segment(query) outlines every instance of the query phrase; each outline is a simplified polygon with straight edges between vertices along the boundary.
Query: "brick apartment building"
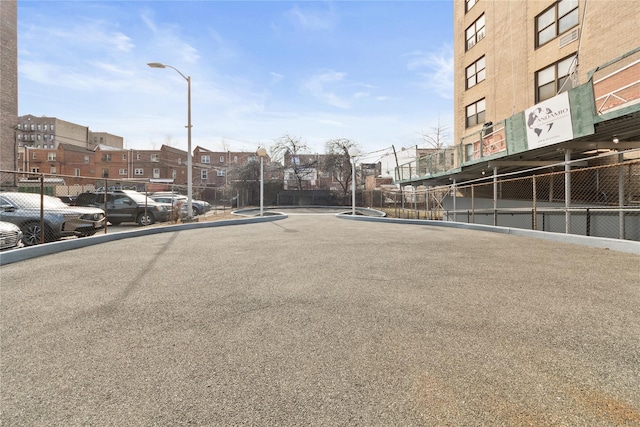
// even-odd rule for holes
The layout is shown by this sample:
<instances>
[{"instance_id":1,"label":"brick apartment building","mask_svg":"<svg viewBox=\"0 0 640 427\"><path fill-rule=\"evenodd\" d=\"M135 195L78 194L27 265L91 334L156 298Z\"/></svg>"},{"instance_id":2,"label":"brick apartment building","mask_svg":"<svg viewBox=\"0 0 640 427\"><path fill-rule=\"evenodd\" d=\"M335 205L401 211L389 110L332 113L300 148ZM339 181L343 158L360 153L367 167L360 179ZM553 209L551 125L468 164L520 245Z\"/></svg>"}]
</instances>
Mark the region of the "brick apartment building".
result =
<instances>
[{"instance_id":1,"label":"brick apartment building","mask_svg":"<svg viewBox=\"0 0 640 427\"><path fill-rule=\"evenodd\" d=\"M431 186L448 185L453 181L480 178L486 170L496 174L582 159L595 152L606 154L640 147L640 31L636 22L640 12L640 2L625 0L598 1L578 0L512 0L505 2L482 0L455 0L454 9L454 146L410 161L395 168L399 183Z\"/></svg>"},{"instance_id":2,"label":"brick apartment building","mask_svg":"<svg viewBox=\"0 0 640 427\"><path fill-rule=\"evenodd\" d=\"M454 1L455 114L454 119L454 141L461 141L470 136L497 129L491 124L497 124L544 101L589 81L591 72L601 66L640 47L637 19L640 14L640 2L624 0L600 1L574 0L513 0L506 2L479 0ZM638 137L637 133L628 135L630 140ZM639 90L636 74L635 92ZM639 66L636 61L635 74Z\"/></svg>"}]
</instances>

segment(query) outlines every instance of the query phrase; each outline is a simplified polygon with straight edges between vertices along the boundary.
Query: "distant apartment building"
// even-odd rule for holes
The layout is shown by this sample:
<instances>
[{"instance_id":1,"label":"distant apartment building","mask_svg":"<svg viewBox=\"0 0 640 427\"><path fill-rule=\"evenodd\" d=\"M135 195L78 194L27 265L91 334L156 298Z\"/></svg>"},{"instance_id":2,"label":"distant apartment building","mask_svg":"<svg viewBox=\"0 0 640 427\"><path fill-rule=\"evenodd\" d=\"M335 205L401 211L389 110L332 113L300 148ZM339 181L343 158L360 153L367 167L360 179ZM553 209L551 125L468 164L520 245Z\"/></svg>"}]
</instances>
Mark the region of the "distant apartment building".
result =
<instances>
[{"instance_id":1,"label":"distant apartment building","mask_svg":"<svg viewBox=\"0 0 640 427\"><path fill-rule=\"evenodd\" d=\"M57 148L59 144L63 143L85 148L92 149L100 145L104 145L121 149L125 146L123 137L118 136L102 132L93 132L87 127L59 119L55 117L39 117L31 115L19 116L16 128L16 138L18 147L44 148L45 149Z\"/></svg>"}]
</instances>

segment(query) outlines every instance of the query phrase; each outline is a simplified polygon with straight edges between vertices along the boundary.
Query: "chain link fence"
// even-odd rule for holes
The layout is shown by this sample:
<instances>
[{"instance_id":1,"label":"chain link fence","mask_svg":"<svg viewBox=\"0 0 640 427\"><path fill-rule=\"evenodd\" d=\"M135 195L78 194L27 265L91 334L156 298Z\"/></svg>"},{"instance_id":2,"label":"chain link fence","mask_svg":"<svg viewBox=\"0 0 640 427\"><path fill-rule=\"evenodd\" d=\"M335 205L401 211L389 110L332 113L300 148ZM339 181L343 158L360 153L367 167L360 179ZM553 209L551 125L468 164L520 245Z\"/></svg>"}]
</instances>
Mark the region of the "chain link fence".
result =
<instances>
[{"instance_id":1,"label":"chain link fence","mask_svg":"<svg viewBox=\"0 0 640 427\"><path fill-rule=\"evenodd\" d=\"M188 216L185 202L188 186L146 181L103 179L6 171L0 171L0 221L15 224L22 233L22 244L27 246L50 242L71 237L84 237L99 233L106 233L111 225L126 223L136 223L143 226L155 223L184 221ZM222 212L236 208L239 192L230 189L198 186L192 186L193 216ZM161 195L165 195L164 199L155 201Z\"/></svg>"},{"instance_id":2,"label":"chain link fence","mask_svg":"<svg viewBox=\"0 0 640 427\"><path fill-rule=\"evenodd\" d=\"M355 204L382 210L392 217L452 221L601 237L640 241L640 150L630 150L581 160L568 166L561 163L529 170L487 176L480 179L443 186L391 186L369 191L357 191ZM159 212L152 197L160 192L186 196L188 186L144 181L105 179L0 171L0 221L15 223L22 231L24 244L31 245L73 236L82 237L107 231L110 225L128 222L144 225L156 222L175 222L183 218L176 210L180 208L169 203L165 212ZM214 213L245 206L251 198L241 190L226 188L192 186L192 199L209 203ZM125 198L98 196L106 190L108 194L134 190L144 197L128 203ZM329 204L350 204L343 200L331 199ZM277 204L288 204L283 200L277 199ZM326 198L319 198L326 205Z\"/></svg>"},{"instance_id":3,"label":"chain link fence","mask_svg":"<svg viewBox=\"0 0 640 427\"><path fill-rule=\"evenodd\" d=\"M364 192L364 205L384 210L388 215L403 218L444 220L590 236L640 241L640 149L623 152L576 161L567 170L563 164L505 174L488 176L477 180L438 187L409 186Z\"/></svg>"}]
</instances>

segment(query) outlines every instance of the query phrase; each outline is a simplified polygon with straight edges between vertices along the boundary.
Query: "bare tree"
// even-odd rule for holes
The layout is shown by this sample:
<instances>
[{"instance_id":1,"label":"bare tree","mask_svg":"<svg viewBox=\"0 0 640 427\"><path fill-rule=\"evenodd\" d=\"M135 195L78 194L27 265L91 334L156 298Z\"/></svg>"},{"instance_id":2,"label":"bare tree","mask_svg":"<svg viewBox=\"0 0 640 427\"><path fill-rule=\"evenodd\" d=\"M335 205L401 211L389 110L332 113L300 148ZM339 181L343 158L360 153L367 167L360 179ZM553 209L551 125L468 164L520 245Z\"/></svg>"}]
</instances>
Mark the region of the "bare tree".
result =
<instances>
[{"instance_id":1,"label":"bare tree","mask_svg":"<svg viewBox=\"0 0 640 427\"><path fill-rule=\"evenodd\" d=\"M287 134L277 140L271 148L271 156L273 160L281 162L283 166L285 177L285 181L293 180L296 184L299 191L301 192L303 188L303 182L308 180L317 173L317 157L309 153L309 146L299 138Z\"/></svg>"},{"instance_id":2,"label":"bare tree","mask_svg":"<svg viewBox=\"0 0 640 427\"><path fill-rule=\"evenodd\" d=\"M333 179L339 183L342 189L344 197L350 191L350 184L352 177L351 159L349 153L349 149L357 146L354 142L348 139L341 138L328 141L326 144L324 160L323 164L321 165L322 171L333 177Z\"/></svg>"},{"instance_id":3,"label":"bare tree","mask_svg":"<svg viewBox=\"0 0 640 427\"><path fill-rule=\"evenodd\" d=\"M244 164L234 164L227 170L227 175L231 183L231 188L246 195L250 202L254 199L254 195L259 191L260 169L260 162L254 159Z\"/></svg>"},{"instance_id":4,"label":"bare tree","mask_svg":"<svg viewBox=\"0 0 640 427\"><path fill-rule=\"evenodd\" d=\"M421 129L421 137L424 143L431 148L437 149L441 149L446 147L450 145L449 139L450 137L449 131L449 127L443 126L439 118L437 125L431 127L426 131Z\"/></svg>"}]
</instances>

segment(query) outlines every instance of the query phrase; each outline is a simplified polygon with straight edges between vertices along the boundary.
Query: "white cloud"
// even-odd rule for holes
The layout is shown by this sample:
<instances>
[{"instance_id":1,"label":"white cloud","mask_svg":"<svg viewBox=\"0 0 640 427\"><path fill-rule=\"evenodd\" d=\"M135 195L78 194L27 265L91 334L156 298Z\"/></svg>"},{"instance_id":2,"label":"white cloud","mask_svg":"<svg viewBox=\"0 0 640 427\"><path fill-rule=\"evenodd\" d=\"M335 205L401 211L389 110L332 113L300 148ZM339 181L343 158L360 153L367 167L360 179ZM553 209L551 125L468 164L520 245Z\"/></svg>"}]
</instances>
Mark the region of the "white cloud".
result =
<instances>
[{"instance_id":1,"label":"white cloud","mask_svg":"<svg viewBox=\"0 0 640 427\"><path fill-rule=\"evenodd\" d=\"M275 72L271 72L270 74L271 76L271 80L270 84L273 85L277 84L284 79L284 76L281 74Z\"/></svg>"},{"instance_id":2,"label":"white cloud","mask_svg":"<svg viewBox=\"0 0 640 427\"><path fill-rule=\"evenodd\" d=\"M303 9L296 5L286 13L286 15L292 23L296 26L306 30L317 31L324 31L333 29L336 24L336 16L332 10L325 11L317 10L312 10L308 8Z\"/></svg>"},{"instance_id":3,"label":"white cloud","mask_svg":"<svg viewBox=\"0 0 640 427\"><path fill-rule=\"evenodd\" d=\"M349 99L338 95L331 89L327 86L335 86L335 84L343 81L347 74L343 72L338 72L331 70L327 70L319 74L313 76L304 83L304 88L316 98L330 105L345 109L350 107Z\"/></svg>"},{"instance_id":4,"label":"white cloud","mask_svg":"<svg viewBox=\"0 0 640 427\"><path fill-rule=\"evenodd\" d=\"M444 99L452 99L453 95L453 82L454 68L453 51L449 46L445 46L440 51L427 53L423 52L414 52L409 55L409 60L406 67L410 71L415 71L422 79L420 86L437 94Z\"/></svg>"}]
</instances>

